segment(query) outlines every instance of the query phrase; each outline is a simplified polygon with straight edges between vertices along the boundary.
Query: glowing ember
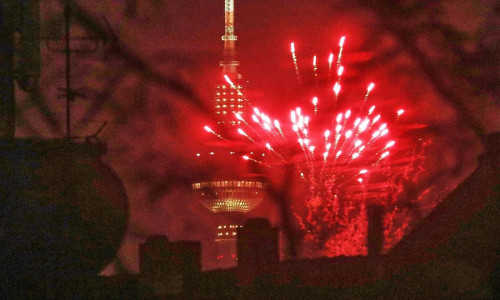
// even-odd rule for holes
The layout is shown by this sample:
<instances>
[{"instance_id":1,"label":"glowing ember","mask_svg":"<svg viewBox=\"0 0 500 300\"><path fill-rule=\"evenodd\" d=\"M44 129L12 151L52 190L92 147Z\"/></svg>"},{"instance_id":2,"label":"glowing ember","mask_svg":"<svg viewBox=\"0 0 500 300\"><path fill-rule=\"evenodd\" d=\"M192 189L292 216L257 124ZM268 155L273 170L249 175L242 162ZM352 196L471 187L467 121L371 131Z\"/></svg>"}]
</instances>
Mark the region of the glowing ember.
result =
<instances>
[{"instance_id":1,"label":"glowing ember","mask_svg":"<svg viewBox=\"0 0 500 300\"><path fill-rule=\"evenodd\" d=\"M338 96L340 91L341 86L339 86L341 85L337 82L334 87L333 90L336 96Z\"/></svg>"},{"instance_id":2,"label":"glowing ember","mask_svg":"<svg viewBox=\"0 0 500 300\"><path fill-rule=\"evenodd\" d=\"M342 66L340 66L337 71L337 74L339 77L342 76L342 75L344 71L344 67Z\"/></svg>"},{"instance_id":3,"label":"glowing ember","mask_svg":"<svg viewBox=\"0 0 500 300\"><path fill-rule=\"evenodd\" d=\"M332 65L334 58L334 54L332 53L330 53L328 60L328 80L330 80L331 76L332 69Z\"/></svg>"},{"instance_id":4,"label":"glowing ember","mask_svg":"<svg viewBox=\"0 0 500 300\"><path fill-rule=\"evenodd\" d=\"M312 102L315 107L318 103L318 98L316 97L314 97L312 101Z\"/></svg>"},{"instance_id":5,"label":"glowing ember","mask_svg":"<svg viewBox=\"0 0 500 300\"><path fill-rule=\"evenodd\" d=\"M235 113L235 116L237 120L242 121L243 121L243 119L240 113Z\"/></svg>"},{"instance_id":6,"label":"glowing ember","mask_svg":"<svg viewBox=\"0 0 500 300\"><path fill-rule=\"evenodd\" d=\"M313 60L313 70L315 79L317 79L318 75L317 70L318 70L317 63L317 59L316 55L314 55Z\"/></svg>"},{"instance_id":7,"label":"glowing ember","mask_svg":"<svg viewBox=\"0 0 500 300\"><path fill-rule=\"evenodd\" d=\"M345 36L342 36L339 42L339 47L343 47L345 40Z\"/></svg>"},{"instance_id":8,"label":"glowing ember","mask_svg":"<svg viewBox=\"0 0 500 300\"><path fill-rule=\"evenodd\" d=\"M373 89L375 85L374 83L370 83L370 84L367 89L368 92L371 92L372 88Z\"/></svg>"}]
</instances>

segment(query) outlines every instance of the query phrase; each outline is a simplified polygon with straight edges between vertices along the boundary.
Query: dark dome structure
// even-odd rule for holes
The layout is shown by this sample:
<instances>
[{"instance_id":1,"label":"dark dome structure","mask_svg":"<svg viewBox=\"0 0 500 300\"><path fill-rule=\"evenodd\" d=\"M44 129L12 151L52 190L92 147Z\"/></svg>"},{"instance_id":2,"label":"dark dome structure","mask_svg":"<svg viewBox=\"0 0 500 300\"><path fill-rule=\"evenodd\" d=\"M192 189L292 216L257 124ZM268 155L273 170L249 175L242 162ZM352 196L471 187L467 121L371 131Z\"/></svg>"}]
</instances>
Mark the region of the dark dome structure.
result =
<instances>
[{"instance_id":1,"label":"dark dome structure","mask_svg":"<svg viewBox=\"0 0 500 300\"><path fill-rule=\"evenodd\" d=\"M0 148L0 265L2 265L0 283L10 285L15 282L40 280L44 278L65 279L98 274L115 255L124 236L127 225L128 205L126 193L122 182L110 167L101 160L102 149L89 144L77 144L67 140L1 140Z\"/></svg>"}]
</instances>

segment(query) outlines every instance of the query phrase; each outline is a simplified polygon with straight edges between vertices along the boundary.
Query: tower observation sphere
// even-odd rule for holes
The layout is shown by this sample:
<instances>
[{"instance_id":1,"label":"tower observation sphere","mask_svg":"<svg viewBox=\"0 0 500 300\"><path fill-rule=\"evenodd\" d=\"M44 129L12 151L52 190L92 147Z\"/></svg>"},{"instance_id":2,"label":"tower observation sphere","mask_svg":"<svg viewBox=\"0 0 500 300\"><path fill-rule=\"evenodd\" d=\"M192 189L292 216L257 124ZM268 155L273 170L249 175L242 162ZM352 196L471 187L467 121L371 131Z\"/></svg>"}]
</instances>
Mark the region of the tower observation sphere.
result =
<instances>
[{"instance_id":1,"label":"tower observation sphere","mask_svg":"<svg viewBox=\"0 0 500 300\"><path fill-rule=\"evenodd\" d=\"M236 212L245 213L250 211L263 201L266 184L260 181L242 180L221 180L219 181L210 181L195 183L192 186L194 191L198 193L201 197L201 202L206 208L215 213L222 212Z\"/></svg>"}]
</instances>

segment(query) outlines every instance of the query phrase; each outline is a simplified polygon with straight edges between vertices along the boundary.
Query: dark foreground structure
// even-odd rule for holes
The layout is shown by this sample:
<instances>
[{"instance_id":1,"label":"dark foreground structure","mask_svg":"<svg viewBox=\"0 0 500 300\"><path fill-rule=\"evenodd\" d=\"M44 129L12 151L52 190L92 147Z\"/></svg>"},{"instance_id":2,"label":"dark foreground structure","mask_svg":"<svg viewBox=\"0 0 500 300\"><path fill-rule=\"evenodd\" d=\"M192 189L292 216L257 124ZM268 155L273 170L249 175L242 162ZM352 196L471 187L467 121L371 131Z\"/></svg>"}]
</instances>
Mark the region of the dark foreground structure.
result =
<instances>
[{"instance_id":1,"label":"dark foreground structure","mask_svg":"<svg viewBox=\"0 0 500 300\"><path fill-rule=\"evenodd\" d=\"M484 152L479 158L477 169L465 180L424 219L387 254L381 255L381 213L378 207L369 208L369 235L367 243L369 250L369 256L326 258L278 261L277 232L265 219L251 219L238 233L238 268L200 272L193 267L190 275L179 275L176 280L184 278L182 285L171 291L155 289L152 285L139 284L139 290L148 291L149 296L163 298L173 297L207 299L440 299L496 299L499 295L500 235L496 232L500 226L500 132L488 136ZM143 282L145 274L139 274L135 283Z\"/></svg>"},{"instance_id":2,"label":"dark foreground structure","mask_svg":"<svg viewBox=\"0 0 500 300\"><path fill-rule=\"evenodd\" d=\"M119 180L98 160L99 154L87 146L76 146L62 141L40 142L27 141L2 145L2 165L10 167L2 169L2 225L0 238L2 270L0 280L3 299L275 299L388 299L496 299L499 295L500 236L497 231L500 226L500 132L488 136L484 153L480 156L477 169L463 182L387 254L380 254L380 212L376 206L369 209L369 256L324 258L278 261L278 231L264 219L252 219L242 228L238 228L238 268L201 272L201 243L188 241L169 241L165 236L152 236L141 248L141 273L104 277L95 275L116 252L126 226L126 199ZM72 177L76 177L84 184L78 188L84 192L77 194ZM69 155L67 150L77 151L78 155Z\"/></svg>"},{"instance_id":3,"label":"dark foreground structure","mask_svg":"<svg viewBox=\"0 0 500 300\"><path fill-rule=\"evenodd\" d=\"M100 147L89 144L78 144L65 139L47 140L25 139L0 139L0 233L0 291L2 299L20 299L36 297L40 293L45 293L46 288L64 281L77 281L84 276L95 276L115 256L126 230L128 214L128 204L125 190L121 181L111 168L100 159L103 152Z\"/></svg>"}]
</instances>

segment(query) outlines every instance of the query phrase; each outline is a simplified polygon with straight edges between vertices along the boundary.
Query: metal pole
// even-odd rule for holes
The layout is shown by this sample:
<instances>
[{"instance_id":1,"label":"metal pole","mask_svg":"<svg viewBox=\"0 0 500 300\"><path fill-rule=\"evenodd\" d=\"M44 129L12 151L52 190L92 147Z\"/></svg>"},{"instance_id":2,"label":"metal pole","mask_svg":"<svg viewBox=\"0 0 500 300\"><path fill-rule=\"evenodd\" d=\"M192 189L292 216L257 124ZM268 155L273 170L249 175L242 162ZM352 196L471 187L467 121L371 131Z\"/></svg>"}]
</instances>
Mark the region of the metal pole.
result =
<instances>
[{"instance_id":1,"label":"metal pole","mask_svg":"<svg viewBox=\"0 0 500 300\"><path fill-rule=\"evenodd\" d=\"M71 53L70 46L70 24L71 10L66 0L64 3L65 28L65 55L66 71L65 75L66 83L65 91L66 99L66 130L67 138L71 138L71 119L70 104L72 96L71 88L70 75L71 68L70 67L70 58Z\"/></svg>"},{"instance_id":2,"label":"metal pole","mask_svg":"<svg viewBox=\"0 0 500 300\"><path fill-rule=\"evenodd\" d=\"M0 138L15 139L15 102L14 81L13 58L13 40L12 42L13 27L12 12L8 10L7 2L0 2Z\"/></svg>"}]
</instances>

